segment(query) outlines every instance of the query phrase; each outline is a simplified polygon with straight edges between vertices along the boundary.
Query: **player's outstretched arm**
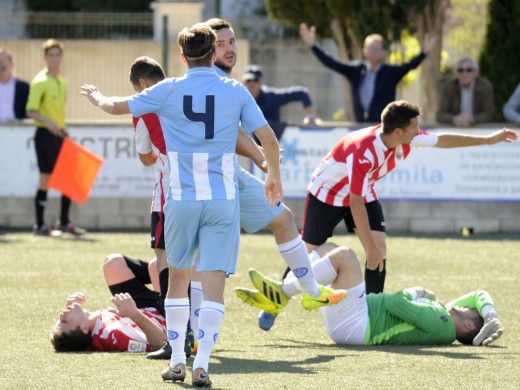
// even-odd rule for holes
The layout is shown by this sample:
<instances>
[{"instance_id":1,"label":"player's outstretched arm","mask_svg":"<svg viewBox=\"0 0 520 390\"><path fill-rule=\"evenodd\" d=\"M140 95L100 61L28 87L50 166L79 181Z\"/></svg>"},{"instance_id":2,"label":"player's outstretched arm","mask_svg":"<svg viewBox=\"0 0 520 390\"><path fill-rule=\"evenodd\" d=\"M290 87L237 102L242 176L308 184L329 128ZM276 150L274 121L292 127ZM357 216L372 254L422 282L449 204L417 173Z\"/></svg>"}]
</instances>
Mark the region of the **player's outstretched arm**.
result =
<instances>
[{"instance_id":1,"label":"player's outstretched arm","mask_svg":"<svg viewBox=\"0 0 520 390\"><path fill-rule=\"evenodd\" d=\"M437 143L434 147L443 148L451 148L484 145L492 145L501 142L506 142L510 143L518 138L517 132L504 128L486 136L473 135L467 134L453 134L449 133L439 134Z\"/></svg>"},{"instance_id":2,"label":"player's outstretched arm","mask_svg":"<svg viewBox=\"0 0 520 390\"><path fill-rule=\"evenodd\" d=\"M84 84L81 88L81 94L87 97L91 103L100 108L107 113L114 115L130 114L130 111L128 103L129 97L106 97L93 85L88 84Z\"/></svg>"}]
</instances>

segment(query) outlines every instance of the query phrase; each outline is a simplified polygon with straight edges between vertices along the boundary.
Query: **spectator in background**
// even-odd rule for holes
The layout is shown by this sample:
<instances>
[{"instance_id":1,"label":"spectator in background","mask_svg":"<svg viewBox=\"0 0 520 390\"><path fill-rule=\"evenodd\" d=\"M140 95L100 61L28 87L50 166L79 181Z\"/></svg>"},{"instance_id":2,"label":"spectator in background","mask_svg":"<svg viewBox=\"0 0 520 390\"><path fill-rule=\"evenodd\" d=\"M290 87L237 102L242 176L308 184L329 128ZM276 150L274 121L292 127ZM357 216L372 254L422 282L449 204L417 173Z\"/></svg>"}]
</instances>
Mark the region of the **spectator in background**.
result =
<instances>
[{"instance_id":1,"label":"spectator in background","mask_svg":"<svg viewBox=\"0 0 520 390\"><path fill-rule=\"evenodd\" d=\"M506 119L510 122L517 123L515 124L520 124L520 84L519 84L509 99L503 107L503 114Z\"/></svg>"},{"instance_id":2,"label":"spectator in background","mask_svg":"<svg viewBox=\"0 0 520 390\"><path fill-rule=\"evenodd\" d=\"M316 42L316 34L315 27L310 28L303 22L300 27L300 34L304 44L310 48L323 65L345 76L349 81L351 88L355 120L361 122L379 123L381 119L381 114L386 106L396 99L396 87L400 80L411 70L417 68L426 56L433 48L437 41L437 36L429 36L425 39L421 53L408 62L397 66L385 64L384 61L387 54L383 37L378 34L372 34L366 37L364 44L363 53L366 61L339 61L326 53L321 48Z\"/></svg>"},{"instance_id":3,"label":"spectator in background","mask_svg":"<svg viewBox=\"0 0 520 390\"><path fill-rule=\"evenodd\" d=\"M40 173L40 178L37 193L35 198L36 218L35 235L46 236L54 235L52 229L44 224L44 212L46 205L48 187L47 184L61 149L63 138L68 136L65 120L65 106L67 94L67 81L59 75L64 45L57 40L49 39L43 44L44 57L47 67L38 73L32 80L26 109L27 116L35 120L37 128L34 140ZM69 211L71 203L71 199L62 194L61 203L61 215L56 227L56 233L67 232L77 235L81 235L85 233L84 229L75 226L69 219Z\"/></svg>"},{"instance_id":4,"label":"spectator in background","mask_svg":"<svg viewBox=\"0 0 520 390\"><path fill-rule=\"evenodd\" d=\"M244 84L251 94L262 111L266 119L273 130L278 140L280 140L287 124L286 122L281 121L280 111L282 106L292 102L299 101L304 105L306 115L303 121L305 125L315 124L316 119L308 89L300 86L294 86L286 88L273 88L264 85L263 74L261 68L256 65L249 65L244 71L242 79Z\"/></svg>"},{"instance_id":5,"label":"spectator in background","mask_svg":"<svg viewBox=\"0 0 520 390\"><path fill-rule=\"evenodd\" d=\"M494 111L493 88L491 83L487 80L479 76L478 67L478 63L470 57L464 57L457 62L457 77L451 80L447 81L443 87L437 117L437 122L452 124L457 127L467 127L476 124L490 122L494 119Z\"/></svg>"},{"instance_id":6,"label":"spectator in background","mask_svg":"<svg viewBox=\"0 0 520 390\"><path fill-rule=\"evenodd\" d=\"M18 119L22 119L26 118L26 110L25 108L29 93L29 85L27 82L17 79L13 74L13 69L14 63L10 52L0 47L0 122Z\"/></svg>"}]
</instances>

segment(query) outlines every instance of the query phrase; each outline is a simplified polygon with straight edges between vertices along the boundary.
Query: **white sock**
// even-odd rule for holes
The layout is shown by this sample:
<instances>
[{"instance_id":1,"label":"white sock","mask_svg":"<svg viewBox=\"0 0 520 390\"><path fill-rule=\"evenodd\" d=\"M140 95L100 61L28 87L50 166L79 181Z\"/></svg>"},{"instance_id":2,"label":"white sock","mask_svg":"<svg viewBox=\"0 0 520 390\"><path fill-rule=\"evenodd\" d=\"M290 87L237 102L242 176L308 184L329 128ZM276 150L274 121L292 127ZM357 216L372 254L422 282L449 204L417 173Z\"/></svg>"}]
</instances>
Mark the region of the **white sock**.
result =
<instances>
[{"instance_id":1,"label":"white sock","mask_svg":"<svg viewBox=\"0 0 520 390\"><path fill-rule=\"evenodd\" d=\"M324 285L328 285L332 283L337 277L337 273L331 263L330 259L327 255L322 258L317 260L312 263L312 267L317 283ZM292 271L286 276L283 287L284 291L287 295L292 296L296 295L302 291L299 281L294 275ZM314 256L317 257L317 252L313 251L311 258Z\"/></svg>"},{"instance_id":2,"label":"white sock","mask_svg":"<svg viewBox=\"0 0 520 390\"><path fill-rule=\"evenodd\" d=\"M190 309L189 299L187 298L165 298L165 306L168 340L172 348L171 367L175 367L178 363L186 364L186 357L184 349L185 338Z\"/></svg>"},{"instance_id":3,"label":"white sock","mask_svg":"<svg viewBox=\"0 0 520 390\"><path fill-rule=\"evenodd\" d=\"M198 338L199 328L199 313L201 305L203 299L203 295L202 286L200 281L191 281L190 285L191 291L190 290L191 299L190 304L191 302L190 315L190 322L191 328L193 332L195 340L199 339Z\"/></svg>"},{"instance_id":4,"label":"white sock","mask_svg":"<svg viewBox=\"0 0 520 390\"><path fill-rule=\"evenodd\" d=\"M279 252L296 277L297 277L303 291L308 293L314 297L318 296L320 292L319 286L316 281L309 257L305 245L299 235L296 238L288 242L278 245Z\"/></svg>"},{"instance_id":5,"label":"white sock","mask_svg":"<svg viewBox=\"0 0 520 390\"><path fill-rule=\"evenodd\" d=\"M199 328L198 347L197 354L194 360L192 368L194 370L200 367L201 368L208 372L209 357L216 342L225 310L225 305L212 301L203 300L199 314Z\"/></svg>"}]
</instances>

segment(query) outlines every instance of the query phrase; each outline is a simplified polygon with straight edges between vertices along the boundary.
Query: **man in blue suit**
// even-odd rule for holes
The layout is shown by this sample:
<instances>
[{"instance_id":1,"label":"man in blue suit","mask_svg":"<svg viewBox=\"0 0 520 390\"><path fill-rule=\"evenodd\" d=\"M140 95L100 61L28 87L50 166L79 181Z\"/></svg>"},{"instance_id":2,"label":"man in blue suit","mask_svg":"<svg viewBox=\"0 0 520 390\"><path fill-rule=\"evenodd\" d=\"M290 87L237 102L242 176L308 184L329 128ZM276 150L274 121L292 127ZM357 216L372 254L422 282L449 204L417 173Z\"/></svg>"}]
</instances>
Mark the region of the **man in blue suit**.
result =
<instances>
[{"instance_id":1,"label":"man in blue suit","mask_svg":"<svg viewBox=\"0 0 520 390\"><path fill-rule=\"evenodd\" d=\"M430 36L425 39L421 53L408 62L397 66L385 64L384 60L387 54L382 35L372 34L366 37L362 53L367 61L339 61L323 51L321 47L316 43L316 34L315 27L310 28L303 22L300 27L300 34L303 41L312 51L322 64L346 77L350 82L354 112L356 122L380 123L381 119L381 114L386 106L396 99L396 87L400 80L411 70L417 68L426 56L436 44L437 36Z\"/></svg>"},{"instance_id":2,"label":"man in blue suit","mask_svg":"<svg viewBox=\"0 0 520 390\"><path fill-rule=\"evenodd\" d=\"M26 82L15 78L12 71L14 64L11 53L4 49L0 48L0 122L11 120L26 118L26 112L25 108L29 92L29 84Z\"/></svg>"}]
</instances>

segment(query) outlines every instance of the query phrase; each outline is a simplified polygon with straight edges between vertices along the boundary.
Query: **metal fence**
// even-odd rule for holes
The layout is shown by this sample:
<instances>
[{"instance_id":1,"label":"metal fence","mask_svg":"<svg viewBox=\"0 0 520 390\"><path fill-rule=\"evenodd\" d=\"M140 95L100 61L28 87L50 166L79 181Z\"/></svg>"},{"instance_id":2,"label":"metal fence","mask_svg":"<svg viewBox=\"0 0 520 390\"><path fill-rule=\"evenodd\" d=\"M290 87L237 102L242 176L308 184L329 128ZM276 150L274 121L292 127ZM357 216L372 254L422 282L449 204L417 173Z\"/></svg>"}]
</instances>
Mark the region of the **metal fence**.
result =
<instances>
[{"instance_id":1,"label":"metal fence","mask_svg":"<svg viewBox=\"0 0 520 390\"><path fill-rule=\"evenodd\" d=\"M50 37L59 37L59 39L108 39L112 40L123 39L151 39L153 35L153 13L104 13L82 12L78 13L62 12L11 12L4 14L1 21L2 27L0 34L10 32L6 38L11 39L44 39Z\"/></svg>"},{"instance_id":2,"label":"metal fence","mask_svg":"<svg viewBox=\"0 0 520 390\"><path fill-rule=\"evenodd\" d=\"M117 40L140 39L152 39L154 34L154 26L153 13L106 13L84 12L5 12L0 15L0 39L45 39L49 37L56 37L60 39L104 39ZM300 35L297 30L282 23L273 21L265 17L244 16L230 19L238 38L260 40L286 38L296 38Z\"/></svg>"}]
</instances>

